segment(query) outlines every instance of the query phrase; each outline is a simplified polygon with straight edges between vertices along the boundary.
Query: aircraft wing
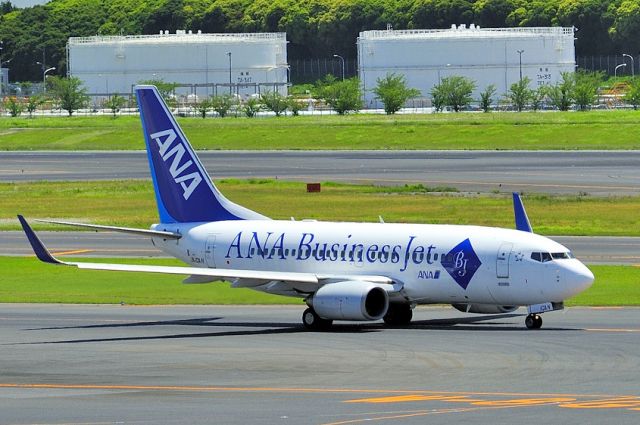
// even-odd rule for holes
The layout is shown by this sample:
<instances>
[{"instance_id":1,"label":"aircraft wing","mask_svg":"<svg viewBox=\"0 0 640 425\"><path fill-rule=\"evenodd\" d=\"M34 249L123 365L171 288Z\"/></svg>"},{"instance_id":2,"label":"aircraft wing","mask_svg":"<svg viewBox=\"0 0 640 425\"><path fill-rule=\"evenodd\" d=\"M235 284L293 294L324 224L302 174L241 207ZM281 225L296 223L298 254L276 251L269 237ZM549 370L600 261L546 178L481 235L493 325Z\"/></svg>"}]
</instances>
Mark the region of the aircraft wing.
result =
<instances>
[{"instance_id":1,"label":"aircraft wing","mask_svg":"<svg viewBox=\"0 0 640 425\"><path fill-rule=\"evenodd\" d=\"M36 220L36 221L45 223L77 227L87 228L98 231L112 231L151 237L155 236L164 238L165 239L179 239L182 237L180 234L171 232L141 229L129 228L113 226L109 226L90 224L51 220Z\"/></svg>"},{"instance_id":2,"label":"aircraft wing","mask_svg":"<svg viewBox=\"0 0 640 425\"><path fill-rule=\"evenodd\" d=\"M315 292L319 287L331 282L343 280L358 280L387 285L388 292L397 292L395 281L388 277L382 276L339 275L292 272L203 268L183 266L163 266L116 264L80 262L64 262L54 257L49 251L23 217L19 214L18 218L29 241L38 259L47 263L60 265L73 266L84 269L132 272L143 272L182 275L190 275L186 283L203 283L218 280L234 281L234 287L256 287L271 282L282 282L296 288L301 284L300 291Z\"/></svg>"}]
</instances>

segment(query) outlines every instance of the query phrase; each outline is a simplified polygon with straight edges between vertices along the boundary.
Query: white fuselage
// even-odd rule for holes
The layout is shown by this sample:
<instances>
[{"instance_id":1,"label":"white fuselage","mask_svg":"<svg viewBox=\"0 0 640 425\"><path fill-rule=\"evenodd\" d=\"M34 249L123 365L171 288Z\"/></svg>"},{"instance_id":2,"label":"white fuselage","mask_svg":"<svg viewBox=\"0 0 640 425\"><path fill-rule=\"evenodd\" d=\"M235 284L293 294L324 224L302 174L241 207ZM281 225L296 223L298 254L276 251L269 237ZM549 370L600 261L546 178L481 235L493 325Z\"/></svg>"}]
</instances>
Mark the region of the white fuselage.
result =
<instances>
[{"instance_id":1,"label":"white fuselage","mask_svg":"<svg viewBox=\"0 0 640 425\"><path fill-rule=\"evenodd\" d=\"M593 275L581 262L571 256L568 249L550 239L530 233L514 230L474 226L371 223L344 223L305 221L240 220L198 224L154 225L152 229L179 232L184 237L173 241L154 238L155 246L195 267L313 273L321 275L373 275L386 276L402 284L405 299L414 303L471 303L505 305L528 305L546 302L559 302L580 292L591 284ZM283 295L304 296L305 286L301 284L292 291L277 285L257 286L256 289ZM542 261L532 258L532 253L562 254L566 257Z\"/></svg>"}]
</instances>

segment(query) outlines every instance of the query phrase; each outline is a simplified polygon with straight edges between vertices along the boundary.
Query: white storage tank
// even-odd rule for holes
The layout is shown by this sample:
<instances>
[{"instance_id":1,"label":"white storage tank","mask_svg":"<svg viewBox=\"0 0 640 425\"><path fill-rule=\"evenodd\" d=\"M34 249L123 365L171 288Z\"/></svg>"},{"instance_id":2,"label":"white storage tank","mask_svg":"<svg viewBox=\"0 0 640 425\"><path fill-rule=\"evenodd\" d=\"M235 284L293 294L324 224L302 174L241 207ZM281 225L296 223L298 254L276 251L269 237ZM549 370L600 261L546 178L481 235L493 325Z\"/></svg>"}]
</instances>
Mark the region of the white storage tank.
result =
<instances>
[{"instance_id":1,"label":"white storage tank","mask_svg":"<svg viewBox=\"0 0 640 425\"><path fill-rule=\"evenodd\" d=\"M155 35L71 37L67 45L69 75L80 78L88 89L88 93L96 95L120 93L127 94L132 93L132 86L143 80L161 80L182 85L176 91L180 94L195 94L199 96L217 94L232 93L246 96L261 92L277 90L286 95L288 79L288 70L285 33L204 34L200 32L180 31L171 35L167 30Z\"/></svg>"},{"instance_id":2,"label":"white storage tank","mask_svg":"<svg viewBox=\"0 0 640 425\"><path fill-rule=\"evenodd\" d=\"M479 98L479 93L489 85L494 84L498 95L506 94L510 85L519 80L521 71L523 77L530 77L532 88L546 84L553 84L561 79L561 72L574 72L575 65L574 28L551 27L533 28L482 28L472 25L453 26L449 29L407 30L381 30L361 32L358 39L358 59L359 75L365 90L365 105L370 108L379 108L383 106L371 91L377 84L376 80L389 73L404 74L410 87L419 89L425 98L429 98L431 90L442 78L453 75L465 76L476 81L475 99Z\"/></svg>"}]
</instances>

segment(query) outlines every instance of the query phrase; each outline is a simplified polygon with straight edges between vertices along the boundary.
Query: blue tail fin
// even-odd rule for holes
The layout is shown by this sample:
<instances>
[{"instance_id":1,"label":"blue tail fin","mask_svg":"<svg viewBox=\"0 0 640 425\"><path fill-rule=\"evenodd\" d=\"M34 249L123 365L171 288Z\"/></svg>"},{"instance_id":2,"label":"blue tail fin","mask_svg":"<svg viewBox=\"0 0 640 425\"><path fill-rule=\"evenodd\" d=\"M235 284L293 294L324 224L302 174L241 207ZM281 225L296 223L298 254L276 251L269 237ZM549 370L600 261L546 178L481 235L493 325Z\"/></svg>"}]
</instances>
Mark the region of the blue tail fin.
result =
<instances>
[{"instance_id":1,"label":"blue tail fin","mask_svg":"<svg viewBox=\"0 0 640 425\"><path fill-rule=\"evenodd\" d=\"M135 90L140 111L142 125L161 223L209 222L227 220L268 219L262 215L231 202L220 193L212 182L188 141L164 102L155 86L136 86Z\"/></svg>"},{"instance_id":2,"label":"blue tail fin","mask_svg":"<svg viewBox=\"0 0 640 425\"><path fill-rule=\"evenodd\" d=\"M533 231L525 209L519 194L513 191L513 205L515 218L516 228L518 230L533 233Z\"/></svg>"}]
</instances>

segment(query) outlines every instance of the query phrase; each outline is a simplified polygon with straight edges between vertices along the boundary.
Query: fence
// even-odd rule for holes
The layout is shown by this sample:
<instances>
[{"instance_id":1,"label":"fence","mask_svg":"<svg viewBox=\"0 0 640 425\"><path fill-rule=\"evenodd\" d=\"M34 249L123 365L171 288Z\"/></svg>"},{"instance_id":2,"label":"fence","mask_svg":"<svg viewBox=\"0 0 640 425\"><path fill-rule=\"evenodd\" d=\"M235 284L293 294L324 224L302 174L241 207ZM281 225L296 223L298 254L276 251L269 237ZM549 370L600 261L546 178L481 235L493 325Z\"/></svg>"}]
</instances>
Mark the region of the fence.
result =
<instances>
[{"instance_id":1,"label":"fence","mask_svg":"<svg viewBox=\"0 0 640 425\"><path fill-rule=\"evenodd\" d=\"M580 56L576 58L576 63L577 69L582 69L590 71L601 71L610 76L618 75L619 76L623 76L636 75L640 69L640 55L635 56L629 55L621 55ZM618 68L616 73L616 67L623 64L627 65Z\"/></svg>"},{"instance_id":2,"label":"fence","mask_svg":"<svg viewBox=\"0 0 640 425\"><path fill-rule=\"evenodd\" d=\"M342 60L339 58L317 58L313 59L289 59L290 73L290 81L294 84L313 83L329 74L337 78L342 78ZM345 78L349 78L357 76L357 59L353 58L344 58L344 74Z\"/></svg>"}]
</instances>

